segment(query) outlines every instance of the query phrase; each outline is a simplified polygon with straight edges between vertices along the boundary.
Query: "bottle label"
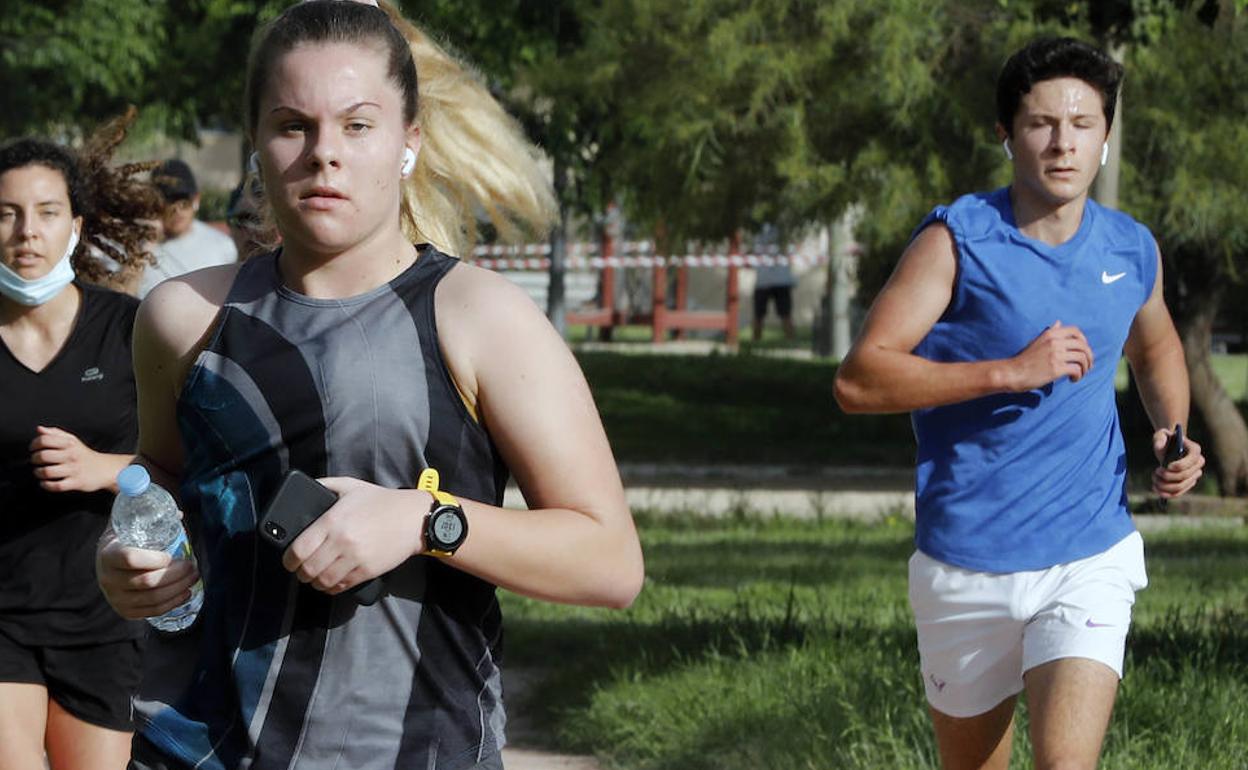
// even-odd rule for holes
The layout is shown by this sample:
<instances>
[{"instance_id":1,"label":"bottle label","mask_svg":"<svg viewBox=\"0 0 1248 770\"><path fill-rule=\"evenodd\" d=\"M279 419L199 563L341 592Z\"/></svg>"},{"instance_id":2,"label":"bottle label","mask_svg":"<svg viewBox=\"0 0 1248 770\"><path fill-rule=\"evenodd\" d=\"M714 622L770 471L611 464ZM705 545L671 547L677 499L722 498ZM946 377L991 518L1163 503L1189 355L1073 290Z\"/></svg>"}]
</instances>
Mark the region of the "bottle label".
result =
<instances>
[{"instance_id":1,"label":"bottle label","mask_svg":"<svg viewBox=\"0 0 1248 770\"><path fill-rule=\"evenodd\" d=\"M185 528L179 526L178 535L164 550L175 560L181 559L186 560L191 560L193 555L190 543L186 533Z\"/></svg>"}]
</instances>

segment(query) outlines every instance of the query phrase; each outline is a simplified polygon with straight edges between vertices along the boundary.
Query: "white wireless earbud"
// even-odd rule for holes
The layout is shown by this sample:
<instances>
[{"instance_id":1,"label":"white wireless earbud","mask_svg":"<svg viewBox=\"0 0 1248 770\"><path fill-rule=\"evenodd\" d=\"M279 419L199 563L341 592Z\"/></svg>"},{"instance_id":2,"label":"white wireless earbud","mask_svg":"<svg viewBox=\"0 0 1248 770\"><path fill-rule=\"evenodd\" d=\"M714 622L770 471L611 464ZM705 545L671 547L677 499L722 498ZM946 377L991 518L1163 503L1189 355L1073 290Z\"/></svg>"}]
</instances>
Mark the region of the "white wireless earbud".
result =
<instances>
[{"instance_id":1,"label":"white wireless earbud","mask_svg":"<svg viewBox=\"0 0 1248 770\"><path fill-rule=\"evenodd\" d=\"M1108 142L1103 144L1100 162L1100 164L1102 167L1106 166L1108 161L1109 155L1109 147Z\"/></svg>"},{"instance_id":2,"label":"white wireless earbud","mask_svg":"<svg viewBox=\"0 0 1248 770\"><path fill-rule=\"evenodd\" d=\"M256 175L259 173L259 167L258 154L253 151L249 156L247 162L247 171L249 174Z\"/></svg>"},{"instance_id":3,"label":"white wireless earbud","mask_svg":"<svg viewBox=\"0 0 1248 770\"><path fill-rule=\"evenodd\" d=\"M416 164L417 156L414 150L408 147L405 150L400 171L402 177L407 177L412 173Z\"/></svg>"},{"instance_id":4,"label":"white wireless earbud","mask_svg":"<svg viewBox=\"0 0 1248 770\"><path fill-rule=\"evenodd\" d=\"M1002 146L1007 159L1012 160L1014 159L1014 155L1011 148L1009 142L1009 138L1002 141Z\"/></svg>"}]
</instances>

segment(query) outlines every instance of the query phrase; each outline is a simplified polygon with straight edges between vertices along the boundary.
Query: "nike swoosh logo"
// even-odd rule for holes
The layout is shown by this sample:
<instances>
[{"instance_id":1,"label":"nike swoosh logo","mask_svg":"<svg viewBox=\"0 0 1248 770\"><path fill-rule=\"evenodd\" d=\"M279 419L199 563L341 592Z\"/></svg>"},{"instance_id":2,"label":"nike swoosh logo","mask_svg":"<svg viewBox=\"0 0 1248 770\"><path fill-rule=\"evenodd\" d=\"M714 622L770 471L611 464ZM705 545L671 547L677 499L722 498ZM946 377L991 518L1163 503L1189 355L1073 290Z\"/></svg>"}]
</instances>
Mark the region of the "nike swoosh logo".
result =
<instances>
[{"instance_id":1,"label":"nike swoosh logo","mask_svg":"<svg viewBox=\"0 0 1248 770\"><path fill-rule=\"evenodd\" d=\"M1103 271L1101 278L1103 284L1110 284L1122 278L1126 275L1126 271L1111 275L1106 272L1108 271Z\"/></svg>"},{"instance_id":2,"label":"nike swoosh logo","mask_svg":"<svg viewBox=\"0 0 1248 770\"><path fill-rule=\"evenodd\" d=\"M1102 623L1098 623L1094 622L1091 618L1088 618L1085 623L1086 627L1091 628L1099 628L1110 627L1114 624Z\"/></svg>"}]
</instances>

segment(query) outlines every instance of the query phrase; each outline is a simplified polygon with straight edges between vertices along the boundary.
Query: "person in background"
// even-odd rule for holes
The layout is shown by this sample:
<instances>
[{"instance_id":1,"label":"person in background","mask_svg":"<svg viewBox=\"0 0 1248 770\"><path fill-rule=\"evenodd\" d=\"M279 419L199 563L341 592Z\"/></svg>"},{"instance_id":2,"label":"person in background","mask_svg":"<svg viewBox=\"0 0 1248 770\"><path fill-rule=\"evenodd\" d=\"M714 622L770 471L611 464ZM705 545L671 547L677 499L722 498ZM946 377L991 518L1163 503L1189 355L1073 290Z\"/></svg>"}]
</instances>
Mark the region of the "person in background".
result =
<instances>
[{"instance_id":1,"label":"person in background","mask_svg":"<svg viewBox=\"0 0 1248 770\"><path fill-rule=\"evenodd\" d=\"M753 293L752 339L755 343L761 340L768 304L773 304L781 322L785 340L792 341L795 337L795 330L792 318L792 296L796 279L787 260L781 264L771 265L760 265L755 268L755 283ZM778 234L774 225L766 224L760 231L756 240L755 251L761 254L770 254L775 251L778 244Z\"/></svg>"},{"instance_id":2,"label":"person in background","mask_svg":"<svg viewBox=\"0 0 1248 770\"><path fill-rule=\"evenodd\" d=\"M234 242L240 262L269 250L271 246L265 242L266 229L260 211L259 193L256 189L256 181L253 176L251 186L252 190L248 192L248 182L245 178L231 191L228 201L226 214L231 240Z\"/></svg>"},{"instance_id":3,"label":"person in background","mask_svg":"<svg viewBox=\"0 0 1248 770\"><path fill-rule=\"evenodd\" d=\"M45 768L45 758L52 770L121 770L128 760L132 726L130 699L139 684L142 623L123 620L106 603L94 579L94 545L106 526L118 471L133 459L137 438L135 381L131 363L132 329L138 300L87 282L143 268L145 245L155 237L147 223L159 215L162 204L156 192L134 178L142 166L111 167L109 161L133 114L101 128L81 153L41 139L21 139L0 147L0 768Z\"/></svg>"},{"instance_id":4,"label":"person in background","mask_svg":"<svg viewBox=\"0 0 1248 770\"><path fill-rule=\"evenodd\" d=\"M139 282L138 297L143 298L159 283L168 278L206 267L232 263L238 261L238 252L231 238L196 218L200 203L200 195L195 177L190 167L181 159L169 159L151 171L151 182L159 191L166 203L161 217L162 239L154 250L155 263L146 268Z\"/></svg>"}]
</instances>

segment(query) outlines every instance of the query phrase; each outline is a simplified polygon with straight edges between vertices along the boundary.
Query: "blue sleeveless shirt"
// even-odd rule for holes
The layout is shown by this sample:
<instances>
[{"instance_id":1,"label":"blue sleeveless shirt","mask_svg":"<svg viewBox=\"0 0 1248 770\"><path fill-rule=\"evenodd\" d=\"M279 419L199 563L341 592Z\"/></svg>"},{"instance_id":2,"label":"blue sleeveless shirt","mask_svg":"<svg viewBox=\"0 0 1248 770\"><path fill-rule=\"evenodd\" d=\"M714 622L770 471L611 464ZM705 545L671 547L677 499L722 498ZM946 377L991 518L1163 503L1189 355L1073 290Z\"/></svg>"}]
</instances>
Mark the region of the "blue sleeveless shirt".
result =
<instances>
[{"instance_id":1,"label":"blue sleeveless shirt","mask_svg":"<svg viewBox=\"0 0 1248 770\"><path fill-rule=\"evenodd\" d=\"M1022 235L1014 221L1008 188L968 196L933 210L915 232L939 221L951 231L957 254L957 274L949 307L913 353L937 362L970 362L1005 359L1015 356L1056 321L1080 328L1093 350L1094 365L1077 384L1066 377L1024 393L1002 393L911 413L918 446L916 484L916 547L935 559L967 569L998 573L1040 569L1101 553L1135 529L1126 508L1126 457L1115 401L1114 377L1134 317L1152 292L1157 272L1156 244L1148 230L1128 216L1088 200L1078 231L1065 243L1053 246Z\"/></svg>"},{"instance_id":2,"label":"blue sleeveless shirt","mask_svg":"<svg viewBox=\"0 0 1248 770\"><path fill-rule=\"evenodd\" d=\"M191 634L150 636L136 713L141 734L175 766L223 770L310 770L406 768L462 770L495 756L504 745L500 669L501 617L493 586L431 557L414 556L386 577L386 594L373 606L360 606L348 595L330 596L301 583L281 566L281 553L256 537L257 517L288 467L316 476L350 476L391 488L413 488L423 467L439 469L443 487L458 496L500 506L508 473L491 439L464 406L440 352L434 310L434 289L458 261L424 245L416 262L391 282L361 296L338 300L308 298L281 285L275 253L256 257L242 264L207 344L192 368L177 403L177 418L186 457L180 493L204 576L205 602ZM421 526L423 511L412 511L412 528Z\"/></svg>"}]
</instances>

